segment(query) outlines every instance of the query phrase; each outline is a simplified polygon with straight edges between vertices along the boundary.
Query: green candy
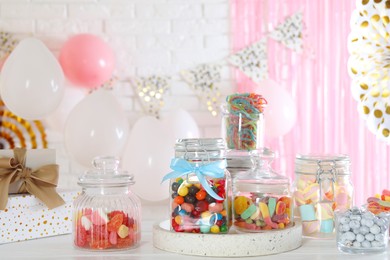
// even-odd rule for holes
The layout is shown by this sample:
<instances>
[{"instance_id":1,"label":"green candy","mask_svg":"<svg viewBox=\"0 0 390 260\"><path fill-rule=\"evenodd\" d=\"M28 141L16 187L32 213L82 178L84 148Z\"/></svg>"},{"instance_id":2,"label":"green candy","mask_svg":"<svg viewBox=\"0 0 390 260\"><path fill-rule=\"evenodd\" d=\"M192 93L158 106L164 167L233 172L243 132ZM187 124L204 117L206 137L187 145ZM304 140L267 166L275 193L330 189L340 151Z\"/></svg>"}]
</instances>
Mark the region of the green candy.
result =
<instances>
[{"instance_id":1,"label":"green candy","mask_svg":"<svg viewBox=\"0 0 390 260\"><path fill-rule=\"evenodd\" d=\"M270 197L268 203L268 207L270 216L272 219L273 214L274 215L276 207L276 199L272 197Z\"/></svg>"},{"instance_id":2,"label":"green candy","mask_svg":"<svg viewBox=\"0 0 390 260\"><path fill-rule=\"evenodd\" d=\"M252 204L241 214L241 218L245 220L249 218L250 218L251 215L255 213L257 209L255 205L253 204Z\"/></svg>"}]
</instances>

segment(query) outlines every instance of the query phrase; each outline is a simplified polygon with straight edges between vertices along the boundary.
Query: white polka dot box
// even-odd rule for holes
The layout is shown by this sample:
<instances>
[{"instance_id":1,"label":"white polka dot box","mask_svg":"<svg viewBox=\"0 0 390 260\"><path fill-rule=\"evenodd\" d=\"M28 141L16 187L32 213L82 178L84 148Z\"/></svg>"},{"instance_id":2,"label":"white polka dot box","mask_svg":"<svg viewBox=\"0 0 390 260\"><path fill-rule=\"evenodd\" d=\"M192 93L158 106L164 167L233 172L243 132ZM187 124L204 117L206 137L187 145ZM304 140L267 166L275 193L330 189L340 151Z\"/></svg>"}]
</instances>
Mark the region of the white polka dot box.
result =
<instances>
[{"instance_id":1,"label":"white polka dot box","mask_svg":"<svg viewBox=\"0 0 390 260\"><path fill-rule=\"evenodd\" d=\"M58 191L58 194L63 198L66 203L59 207L49 210L47 206L34 196L29 194L15 194L9 195L8 202L6 209L0 212L0 244L20 241L58 235L67 234L72 232L72 220L73 200L78 196L79 192L77 191Z\"/></svg>"}]
</instances>

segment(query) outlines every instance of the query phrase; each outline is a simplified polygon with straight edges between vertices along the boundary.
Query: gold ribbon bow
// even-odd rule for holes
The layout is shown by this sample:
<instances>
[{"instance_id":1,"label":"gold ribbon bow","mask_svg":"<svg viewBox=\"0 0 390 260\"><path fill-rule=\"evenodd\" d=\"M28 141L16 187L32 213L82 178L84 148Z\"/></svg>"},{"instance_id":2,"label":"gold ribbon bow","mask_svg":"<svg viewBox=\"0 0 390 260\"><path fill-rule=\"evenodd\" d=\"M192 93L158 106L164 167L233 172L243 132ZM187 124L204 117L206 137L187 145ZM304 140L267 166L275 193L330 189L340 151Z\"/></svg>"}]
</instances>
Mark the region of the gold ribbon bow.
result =
<instances>
[{"instance_id":1,"label":"gold ribbon bow","mask_svg":"<svg viewBox=\"0 0 390 260\"><path fill-rule=\"evenodd\" d=\"M21 186L18 191L18 193L25 193L27 192L35 196L39 199L50 209L60 206L65 204L64 200L58 195L55 189L58 183L59 171L59 166L55 164L45 165L35 170L33 170L25 166L26 156L26 149L22 148L14 148L14 158L0 158L0 210L5 210L8 200L9 184L21 180L23 181Z\"/></svg>"}]
</instances>

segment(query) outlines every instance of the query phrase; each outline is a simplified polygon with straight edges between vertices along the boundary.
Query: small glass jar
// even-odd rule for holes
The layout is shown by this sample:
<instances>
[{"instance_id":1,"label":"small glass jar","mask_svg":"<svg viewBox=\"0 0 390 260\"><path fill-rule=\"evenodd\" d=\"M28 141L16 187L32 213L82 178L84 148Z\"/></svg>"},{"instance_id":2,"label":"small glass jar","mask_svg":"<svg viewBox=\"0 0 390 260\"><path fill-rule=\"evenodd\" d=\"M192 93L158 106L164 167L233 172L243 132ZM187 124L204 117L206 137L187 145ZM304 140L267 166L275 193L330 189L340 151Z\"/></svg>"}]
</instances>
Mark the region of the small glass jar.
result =
<instances>
[{"instance_id":1,"label":"small glass jar","mask_svg":"<svg viewBox=\"0 0 390 260\"><path fill-rule=\"evenodd\" d=\"M350 164L350 160L348 156L344 155L297 155L295 162L294 200L297 215L301 218L303 229L303 235L311 237L322 238L334 238L334 211L350 209L353 203L353 186L351 181Z\"/></svg>"},{"instance_id":2,"label":"small glass jar","mask_svg":"<svg viewBox=\"0 0 390 260\"><path fill-rule=\"evenodd\" d=\"M230 213L229 209L231 192L230 187L230 175L226 168L226 161L224 157L226 146L224 140L220 138L214 139L178 139L175 145L175 157L171 163L171 167L174 171L165 176L164 179L170 179L170 210L171 230L177 232L200 233L227 233L231 224Z\"/></svg>"},{"instance_id":3,"label":"small glass jar","mask_svg":"<svg viewBox=\"0 0 390 260\"><path fill-rule=\"evenodd\" d=\"M226 140L228 149L243 150L253 150L261 148L264 144L264 121L263 110L266 104L266 100L260 95L253 93L244 93L242 94L234 94L227 97L226 102L221 108L222 112L222 135Z\"/></svg>"},{"instance_id":4,"label":"small glass jar","mask_svg":"<svg viewBox=\"0 0 390 260\"><path fill-rule=\"evenodd\" d=\"M251 170L237 174L233 179L233 211L234 217L233 224L237 230L245 232L262 232L287 228L293 225L293 219L292 198L290 194L290 186L289 179L283 176L277 174L271 169L270 164L274 157L274 153L270 150L265 148L259 151L251 151L253 165Z\"/></svg>"},{"instance_id":5,"label":"small glass jar","mask_svg":"<svg viewBox=\"0 0 390 260\"><path fill-rule=\"evenodd\" d=\"M141 205L137 196L131 191L130 186L134 184L133 176L122 171L118 170L119 161L113 157L96 157L93 162L94 169L86 172L83 176L79 178L78 184L82 187L82 192L74 202L73 229L74 243L75 247L90 250L122 250L136 247L140 241L141 227Z\"/></svg>"},{"instance_id":6,"label":"small glass jar","mask_svg":"<svg viewBox=\"0 0 390 260\"><path fill-rule=\"evenodd\" d=\"M388 244L389 214L382 213L375 215L365 209L353 208L352 209L341 211L336 211L336 238L338 249L343 252L352 253L358 253L362 254L367 253L377 253L386 251Z\"/></svg>"}]
</instances>

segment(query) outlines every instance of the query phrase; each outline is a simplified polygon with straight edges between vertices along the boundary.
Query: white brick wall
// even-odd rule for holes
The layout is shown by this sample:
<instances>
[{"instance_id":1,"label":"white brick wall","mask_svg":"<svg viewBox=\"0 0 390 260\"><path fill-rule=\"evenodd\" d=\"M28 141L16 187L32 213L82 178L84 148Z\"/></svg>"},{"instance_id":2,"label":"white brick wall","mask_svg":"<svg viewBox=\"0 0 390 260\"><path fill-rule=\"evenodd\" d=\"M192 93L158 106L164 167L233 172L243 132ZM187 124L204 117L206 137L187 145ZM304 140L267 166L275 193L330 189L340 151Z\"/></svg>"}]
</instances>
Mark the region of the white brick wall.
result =
<instances>
[{"instance_id":1,"label":"white brick wall","mask_svg":"<svg viewBox=\"0 0 390 260\"><path fill-rule=\"evenodd\" d=\"M32 35L40 39L57 55L63 44L69 36L80 33L90 33L98 35L107 41L116 53L116 74L119 79L114 88L114 92L129 117L131 125L142 115L140 105L129 84L126 80L134 76L145 76L158 73L166 74L172 77L172 85L164 99L167 105L162 110L166 114L169 109L181 107L188 111L198 123L203 137L215 137L219 135L220 118L211 116L206 107L202 104L188 85L180 78L179 71L183 69L188 69L201 63L219 61L230 53L229 0L0 0L0 30L16 33L21 38ZM53 132L49 131L51 146L57 149L58 159L62 169L68 176L62 179L61 186L74 186L77 173L81 173L84 169L69 160L62 144L62 134ZM221 89L223 96L231 93L234 89L229 68L224 68Z\"/></svg>"}]
</instances>

